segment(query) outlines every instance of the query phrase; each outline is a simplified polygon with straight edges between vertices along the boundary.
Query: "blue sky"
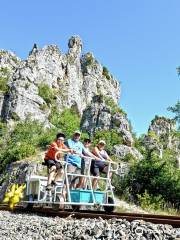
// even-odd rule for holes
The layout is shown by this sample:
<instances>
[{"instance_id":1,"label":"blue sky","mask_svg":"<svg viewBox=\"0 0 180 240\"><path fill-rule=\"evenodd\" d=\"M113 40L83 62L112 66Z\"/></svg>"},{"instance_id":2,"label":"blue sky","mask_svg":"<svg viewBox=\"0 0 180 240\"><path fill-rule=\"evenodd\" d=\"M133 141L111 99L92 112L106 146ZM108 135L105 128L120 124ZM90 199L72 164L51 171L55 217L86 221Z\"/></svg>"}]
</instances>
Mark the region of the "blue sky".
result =
<instances>
[{"instance_id":1,"label":"blue sky","mask_svg":"<svg viewBox=\"0 0 180 240\"><path fill-rule=\"evenodd\" d=\"M174 116L166 110L167 107L175 104L180 97L180 80L177 75L176 71L176 67L180 65L180 26L179 22L180 4L180 0L151 0L147 1L143 0L113 0L109 1L103 0L75 0L71 0L34 1L11 0L7 1L1 1L0 22L1 35L0 40L0 48L14 51L20 58L26 58L34 43L36 43L41 47L47 44L57 44L63 52L67 52L67 44L68 40L71 35L79 35L82 39L84 43L83 52L91 51L99 61L109 69L112 73L121 83L121 92L120 105L128 114L128 116L132 123L134 131L140 134L146 132L150 122L155 115Z\"/></svg>"}]
</instances>

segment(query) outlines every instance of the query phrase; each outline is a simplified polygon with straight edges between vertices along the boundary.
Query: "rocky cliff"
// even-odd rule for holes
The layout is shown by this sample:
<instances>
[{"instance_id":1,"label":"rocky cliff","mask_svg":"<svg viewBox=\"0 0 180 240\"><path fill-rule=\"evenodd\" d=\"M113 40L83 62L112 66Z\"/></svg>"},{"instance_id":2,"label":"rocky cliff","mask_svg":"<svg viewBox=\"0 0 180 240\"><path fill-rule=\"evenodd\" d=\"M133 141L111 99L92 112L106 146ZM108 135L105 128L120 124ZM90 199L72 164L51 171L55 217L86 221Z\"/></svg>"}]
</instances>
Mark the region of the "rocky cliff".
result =
<instances>
[{"instance_id":1,"label":"rocky cliff","mask_svg":"<svg viewBox=\"0 0 180 240\"><path fill-rule=\"evenodd\" d=\"M52 102L48 102L39 94L41 85L46 86L53 95L54 104L61 110L66 107L68 108L75 106L82 116L83 111L91 101L93 97L100 94L108 96L113 99L113 101L117 103L120 95L120 89L119 82L113 78L113 76L103 70L103 66L95 59L91 53L88 53L82 56L81 54L82 48L82 42L80 38L76 36L70 38L68 45L68 54L63 54L56 45L48 45L41 49L35 44L28 57L27 60L21 60L11 53L6 51L0 51L0 70L6 69L8 72L7 81L8 89L1 98L1 116L4 120L8 121L12 119L19 120L24 120L27 116L31 116L31 118L36 119L42 122L47 122L50 111L51 113Z\"/></svg>"},{"instance_id":2,"label":"rocky cliff","mask_svg":"<svg viewBox=\"0 0 180 240\"><path fill-rule=\"evenodd\" d=\"M177 165L180 169L180 143L179 134L177 137L176 124L174 120L163 117L156 116L151 122L151 123L149 127L148 132L145 136L142 142L146 149L153 150L157 151L160 158L163 158L163 153L167 150L174 152L176 156L177 160Z\"/></svg>"},{"instance_id":3,"label":"rocky cliff","mask_svg":"<svg viewBox=\"0 0 180 240\"><path fill-rule=\"evenodd\" d=\"M81 123L81 127L83 131L88 132L91 136L96 130L103 129L116 129L118 134L123 137L123 144L131 148L134 142L130 129L129 123L126 115L118 106L120 95L120 84L110 73L107 68L101 65L95 58L92 53L81 54L82 48L82 42L79 37L74 36L69 39L68 46L68 54L63 54L56 45L45 46L41 50L35 43L26 60L21 60L12 53L7 51L0 51L0 69L4 82L7 86L4 91L0 88L1 92L0 105L1 118L7 122L20 120L24 120L28 117L43 122L46 126L50 126L49 117L55 105L59 112L66 108L75 107L82 118ZM48 97L41 94L43 89L47 91ZM126 150L125 152L120 155L126 155Z\"/></svg>"}]
</instances>

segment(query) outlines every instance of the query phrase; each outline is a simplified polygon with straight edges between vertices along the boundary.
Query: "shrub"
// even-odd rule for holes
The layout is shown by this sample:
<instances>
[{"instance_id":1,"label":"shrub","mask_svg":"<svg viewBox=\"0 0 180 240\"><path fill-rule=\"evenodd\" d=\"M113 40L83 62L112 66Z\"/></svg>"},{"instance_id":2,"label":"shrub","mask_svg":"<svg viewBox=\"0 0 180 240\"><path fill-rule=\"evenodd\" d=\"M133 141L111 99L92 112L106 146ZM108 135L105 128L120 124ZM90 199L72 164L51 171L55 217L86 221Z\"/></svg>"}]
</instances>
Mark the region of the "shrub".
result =
<instances>
[{"instance_id":1,"label":"shrub","mask_svg":"<svg viewBox=\"0 0 180 240\"><path fill-rule=\"evenodd\" d=\"M7 85L8 81L10 74L8 69L6 68L0 68L0 90L4 93L8 92L9 88L8 83Z\"/></svg>"},{"instance_id":2,"label":"shrub","mask_svg":"<svg viewBox=\"0 0 180 240\"><path fill-rule=\"evenodd\" d=\"M88 65L92 65L94 61L94 59L92 53L88 52L86 55L86 64Z\"/></svg>"},{"instance_id":3,"label":"shrub","mask_svg":"<svg viewBox=\"0 0 180 240\"><path fill-rule=\"evenodd\" d=\"M103 76L105 76L109 81L112 77L111 74L110 74L108 69L104 66L103 67L103 74L102 72Z\"/></svg>"},{"instance_id":4,"label":"shrub","mask_svg":"<svg viewBox=\"0 0 180 240\"><path fill-rule=\"evenodd\" d=\"M38 92L39 96L41 96L48 105L53 104L56 98L56 93L54 89L53 91L53 89L49 87L49 85L42 83L40 84L39 84L38 88Z\"/></svg>"},{"instance_id":5,"label":"shrub","mask_svg":"<svg viewBox=\"0 0 180 240\"><path fill-rule=\"evenodd\" d=\"M118 130L112 129L110 130L96 130L94 136L94 144L96 144L100 141L98 140L105 140L106 144L106 149L111 155L113 147L113 146L117 144L121 144L123 143L123 139L121 135L116 131Z\"/></svg>"},{"instance_id":6,"label":"shrub","mask_svg":"<svg viewBox=\"0 0 180 240\"><path fill-rule=\"evenodd\" d=\"M130 194L132 195L135 200L137 200L137 194L142 195L147 191L149 195L157 196L161 195L165 202L168 203L174 204L175 207L178 208L180 207L180 174L179 170L174 167L163 159L159 159L156 155L149 153L146 158L138 162L133 166L131 166L129 173L125 178L121 186L120 192L118 193L122 193L125 189L129 189Z\"/></svg>"},{"instance_id":7,"label":"shrub","mask_svg":"<svg viewBox=\"0 0 180 240\"><path fill-rule=\"evenodd\" d=\"M0 173L6 166L6 165L14 161L16 161L32 155L36 153L38 147L40 146L44 146L44 141L43 143L42 138L46 133L46 137L48 135L49 129L44 129L42 124L41 124L36 121L25 120L27 121L17 123L17 124L12 132L6 133L3 137L5 138L4 139L0 141L2 142L0 152ZM1 127L2 131L6 131L3 123L1 123Z\"/></svg>"},{"instance_id":8,"label":"shrub","mask_svg":"<svg viewBox=\"0 0 180 240\"><path fill-rule=\"evenodd\" d=\"M137 195L138 200L140 204L140 205L143 209L156 210L160 209L164 209L165 205L165 202L161 195L154 196L149 194L148 193L146 189L145 191L142 195L138 194Z\"/></svg>"},{"instance_id":9,"label":"shrub","mask_svg":"<svg viewBox=\"0 0 180 240\"><path fill-rule=\"evenodd\" d=\"M158 135L155 135L157 134L153 131L152 130L148 131L148 136L152 138L158 142L161 140L159 138Z\"/></svg>"},{"instance_id":10,"label":"shrub","mask_svg":"<svg viewBox=\"0 0 180 240\"><path fill-rule=\"evenodd\" d=\"M73 132L78 129L80 129L80 117L76 109L72 108L68 109L66 109L62 112L61 113L55 108L54 107L49 118L50 122L63 132L65 133L67 138L71 137Z\"/></svg>"},{"instance_id":11,"label":"shrub","mask_svg":"<svg viewBox=\"0 0 180 240\"><path fill-rule=\"evenodd\" d=\"M109 106L111 109L112 114L114 114L118 112L121 113L125 116L127 116L126 112L125 112L115 103L113 99L109 98L110 97L103 96L103 98L107 106Z\"/></svg>"},{"instance_id":12,"label":"shrub","mask_svg":"<svg viewBox=\"0 0 180 240\"><path fill-rule=\"evenodd\" d=\"M48 145L50 145L55 138L58 131L58 129L56 128L51 128L53 129L48 129L42 133L39 137L38 142L38 146L44 149L46 149Z\"/></svg>"}]
</instances>

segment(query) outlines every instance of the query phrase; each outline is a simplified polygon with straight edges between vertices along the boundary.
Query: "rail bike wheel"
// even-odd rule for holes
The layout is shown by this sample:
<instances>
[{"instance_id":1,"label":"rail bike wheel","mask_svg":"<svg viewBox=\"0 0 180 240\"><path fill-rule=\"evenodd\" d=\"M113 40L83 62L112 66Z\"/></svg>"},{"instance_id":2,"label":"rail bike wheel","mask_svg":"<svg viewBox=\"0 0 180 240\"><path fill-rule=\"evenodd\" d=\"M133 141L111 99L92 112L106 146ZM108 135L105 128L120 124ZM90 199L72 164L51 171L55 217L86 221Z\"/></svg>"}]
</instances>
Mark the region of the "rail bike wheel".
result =
<instances>
[{"instance_id":1,"label":"rail bike wheel","mask_svg":"<svg viewBox=\"0 0 180 240\"><path fill-rule=\"evenodd\" d=\"M108 213L110 213L114 211L115 207L113 206L106 206L108 205L104 206L104 210ZM108 197L107 202L107 204L114 204L114 201L112 197Z\"/></svg>"}]
</instances>

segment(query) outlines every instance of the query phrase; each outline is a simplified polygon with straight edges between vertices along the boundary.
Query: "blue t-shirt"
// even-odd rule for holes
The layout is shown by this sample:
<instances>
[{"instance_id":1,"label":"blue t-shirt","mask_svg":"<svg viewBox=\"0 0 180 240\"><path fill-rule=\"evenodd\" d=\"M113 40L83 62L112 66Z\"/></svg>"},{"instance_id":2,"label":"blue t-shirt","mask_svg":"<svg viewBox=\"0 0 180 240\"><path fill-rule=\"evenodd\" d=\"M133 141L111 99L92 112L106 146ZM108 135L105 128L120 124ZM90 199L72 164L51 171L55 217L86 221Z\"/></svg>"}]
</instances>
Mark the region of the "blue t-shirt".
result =
<instances>
[{"instance_id":1,"label":"blue t-shirt","mask_svg":"<svg viewBox=\"0 0 180 240\"><path fill-rule=\"evenodd\" d=\"M84 152L86 152L85 149L84 145L79 141L77 142L72 139L69 139L66 143L69 148L75 150L77 153L82 154ZM81 168L81 157L80 157L76 155L68 155L67 161L73 165L78 166L76 167Z\"/></svg>"}]
</instances>

